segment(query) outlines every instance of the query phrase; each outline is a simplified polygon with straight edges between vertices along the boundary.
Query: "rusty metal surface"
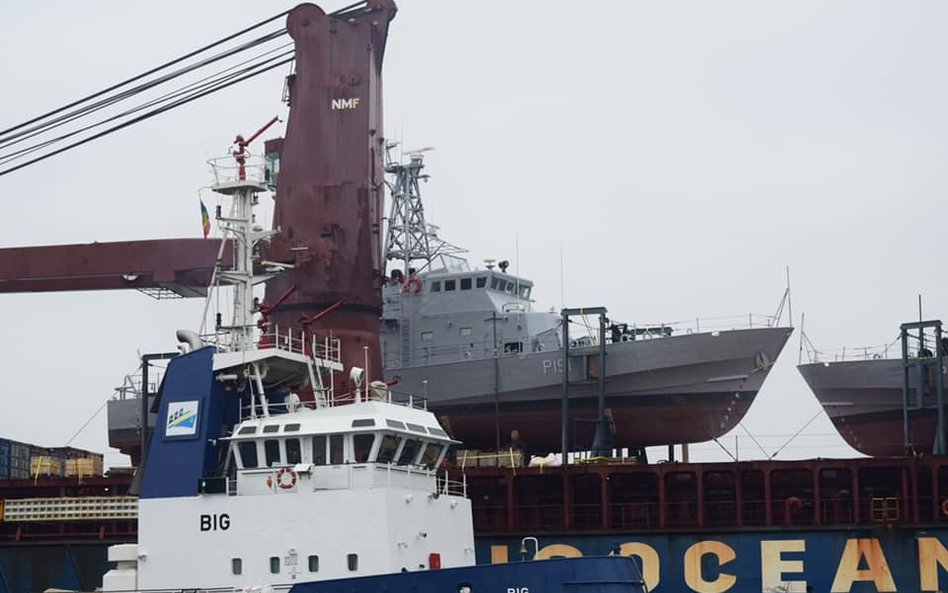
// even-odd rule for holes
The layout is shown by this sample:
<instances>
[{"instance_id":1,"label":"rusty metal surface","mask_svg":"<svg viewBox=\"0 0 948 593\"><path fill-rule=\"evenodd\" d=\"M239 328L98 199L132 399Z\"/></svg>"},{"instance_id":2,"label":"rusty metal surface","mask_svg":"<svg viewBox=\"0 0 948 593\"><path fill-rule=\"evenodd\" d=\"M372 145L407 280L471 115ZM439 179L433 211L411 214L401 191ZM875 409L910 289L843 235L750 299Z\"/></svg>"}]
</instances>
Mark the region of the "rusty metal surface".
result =
<instances>
[{"instance_id":1,"label":"rusty metal surface","mask_svg":"<svg viewBox=\"0 0 948 593\"><path fill-rule=\"evenodd\" d=\"M205 295L220 244L220 240L188 239L166 239L99 243L8 248L0 249L0 293L155 288L166 288L185 296Z\"/></svg>"},{"instance_id":2,"label":"rusty metal surface","mask_svg":"<svg viewBox=\"0 0 948 593\"><path fill-rule=\"evenodd\" d=\"M272 314L275 324L296 325L302 315L313 315L341 300L343 307L312 325L312 330L331 329L343 342L342 361L345 367L363 366L368 351L370 377L381 378L381 363L378 324L381 307L381 221L384 190L381 67L389 23L396 11L393 1L370 2L367 10L339 19L328 16L318 6L306 4L295 8L288 17L287 28L296 45L297 74L290 90L290 113L283 143L273 225L282 229L266 253L269 260L294 263L294 272L269 282L265 302L273 302L295 284L299 289Z\"/></svg>"}]
</instances>

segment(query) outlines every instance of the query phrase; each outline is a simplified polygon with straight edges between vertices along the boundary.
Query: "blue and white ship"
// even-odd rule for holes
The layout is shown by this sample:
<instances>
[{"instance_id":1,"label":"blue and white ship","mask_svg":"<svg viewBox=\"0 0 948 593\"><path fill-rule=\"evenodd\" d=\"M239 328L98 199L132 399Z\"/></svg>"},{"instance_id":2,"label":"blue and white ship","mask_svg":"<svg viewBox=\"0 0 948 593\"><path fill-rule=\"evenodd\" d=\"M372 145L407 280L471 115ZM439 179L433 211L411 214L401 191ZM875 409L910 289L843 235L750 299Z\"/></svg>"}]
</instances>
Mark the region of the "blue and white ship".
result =
<instances>
[{"instance_id":1,"label":"blue and white ship","mask_svg":"<svg viewBox=\"0 0 948 593\"><path fill-rule=\"evenodd\" d=\"M266 188L262 170L242 157L214 162L216 181L212 189L233 199L231 212L218 218L233 251L233 267L216 271L215 291L230 291L231 320L225 324L220 313L213 334L179 330L182 354L170 361L158 398L158 423L141 473L138 543L113 546L108 555L117 566L104 576L103 591L231 590L348 592L359 591L517 592L643 592L640 573L631 559L619 556L476 566L471 507L464 479L451 481L438 470L453 441L421 400L396 401L385 384L366 377L363 368L342 369L339 338L272 326L254 299L254 287L269 277L253 271L258 244L274 234L254 226L253 206ZM345 371L350 378L351 392L336 398L333 375ZM280 266L263 264L268 273L279 273Z\"/></svg>"}]
</instances>

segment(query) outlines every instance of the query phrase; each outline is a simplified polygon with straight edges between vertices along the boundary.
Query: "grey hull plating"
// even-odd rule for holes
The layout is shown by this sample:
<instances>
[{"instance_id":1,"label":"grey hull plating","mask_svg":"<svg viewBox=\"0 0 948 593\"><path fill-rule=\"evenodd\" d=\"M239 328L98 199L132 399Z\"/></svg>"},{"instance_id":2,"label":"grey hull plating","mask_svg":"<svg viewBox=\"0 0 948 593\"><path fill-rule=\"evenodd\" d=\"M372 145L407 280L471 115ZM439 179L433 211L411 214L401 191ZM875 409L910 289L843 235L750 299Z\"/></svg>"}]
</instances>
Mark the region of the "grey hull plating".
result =
<instances>
[{"instance_id":1,"label":"grey hull plating","mask_svg":"<svg viewBox=\"0 0 948 593\"><path fill-rule=\"evenodd\" d=\"M902 362L898 359L869 359L863 360L798 365L798 369L832 421L837 430L850 446L864 454L877 457L897 456L905 454L902 405ZM910 434L910 446L919 451L931 450L938 418L934 412L911 413L909 418Z\"/></svg>"},{"instance_id":2,"label":"grey hull plating","mask_svg":"<svg viewBox=\"0 0 948 593\"><path fill-rule=\"evenodd\" d=\"M735 426L747 410L792 331L787 328L764 328L684 335L607 344L606 394L608 411L613 419L616 445L635 447L707 440L722 435ZM534 451L559 449L563 356L562 350L502 355L497 358L440 363L390 369L387 377L398 381L394 389L426 395L432 409L445 419L454 436L472 447L494 447L498 420L502 444L510 430L516 429ZM595 370L598 358L594 347L571 350L570 381L582 381L569 387L572 444L582 447L591 436L592 415L596 405ZM495 419L495 405L500 417Z\"/></svg>"}]
</instances>

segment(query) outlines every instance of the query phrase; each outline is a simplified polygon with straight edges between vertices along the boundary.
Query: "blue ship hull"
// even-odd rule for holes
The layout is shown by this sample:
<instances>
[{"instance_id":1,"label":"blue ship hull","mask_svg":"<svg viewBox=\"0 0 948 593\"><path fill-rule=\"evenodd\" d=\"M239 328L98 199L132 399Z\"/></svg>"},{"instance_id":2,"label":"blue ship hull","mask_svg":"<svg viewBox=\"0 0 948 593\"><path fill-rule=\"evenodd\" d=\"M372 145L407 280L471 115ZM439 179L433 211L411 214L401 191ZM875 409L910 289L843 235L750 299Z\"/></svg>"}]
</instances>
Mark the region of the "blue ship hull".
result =
<instances>
[{"instance_id":1,"label":"blue ship hull","mask_svg":"<svg viewBox=\"0 0 948 593\"><path fill-rule=\"evenodd\" d=\"M778 530L747 532L713 532L698 534L651 534L541 537L537 556L541 558L598 555L618 552L632 556L640 566L649 593L756 593L771 591L809 591L841 593L881 592L906 593L948 590L948 529L921 530L901 527L872 529L808 531ZM518 539L482 537L477 540L477 559L519 559L522 541ZM533 544L528 542L529 554L534 554Z\"/></svg>"},{"instance_id":2,"label":"blue ship hull","mask_svg":"<svg viewBox=\"0 0 948 593\"><path fill-rule=\"evenodd\" d=\"M882 528L818 531L814 530L722 531L697 535L675 534L645 534L548 537L540 538L540 557L605 555L616 550L632 555L651 593L723 592L736 593L758 593L762 591L829 591L857 593L883 591L902 593L948 590L948 529ZM479 573L473 568L350 579L297 586L293 591L329 593L378 590L376 579L395 579L383 585L393 591L428 591L427 574L433 576L438 591L456 592L458 582L489 583L471 588L474 593L488 590L502 593L526 586L532 593L561 590L537 583L558 563L519 563L521 539L478 537L477 558L480 563L509 559L496 573ZM90 590L101 584L101 576L107 568L105 545L100 544L0 547L0 593L26 593L50 587ZM628 579L638 579L638 573L621 568L621 564L594 565L603 582L613 578L607 571L618 571L613 591L628 591ZM525 575L514 572L520 567L529 567ZM530 556L534 553L532 542L528 544Z\"/></svg>"},{"instance_id":3,"label":"blue ship hull","mask_svg":"<svg viewBox=\"0 0 948 593\"><path fill-rule=\"evenodd\" d=\"M590 557L568 561L556 560L545 562L522 562L404 573L298 584L291 588L291 593L375 593L383 591L421 593L493 592L502 593L563 593L584 590L600 593L644 593L636 564L624 557Z\"/></svg>"}]
</instances>

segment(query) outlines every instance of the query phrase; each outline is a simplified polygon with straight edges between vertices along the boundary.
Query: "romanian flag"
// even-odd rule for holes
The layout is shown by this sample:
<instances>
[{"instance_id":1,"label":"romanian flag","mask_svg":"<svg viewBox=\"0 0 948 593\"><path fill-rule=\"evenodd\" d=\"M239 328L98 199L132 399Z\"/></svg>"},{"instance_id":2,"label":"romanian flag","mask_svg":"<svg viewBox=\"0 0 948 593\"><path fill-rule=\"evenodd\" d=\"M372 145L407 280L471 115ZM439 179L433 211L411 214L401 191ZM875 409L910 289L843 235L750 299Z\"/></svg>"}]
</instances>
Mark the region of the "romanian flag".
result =
<instances>
[{"instance_id":1,"label":"romanian flag","mask_svg":"<svg viewBox=\"0 0 948 593\"><path fill-rule=\"evenodd\" d=\"M200 202L201 211L202 227L205 240L210 232L211 226L208 212L202 200Z\"/></svg>"}]
</instances>

